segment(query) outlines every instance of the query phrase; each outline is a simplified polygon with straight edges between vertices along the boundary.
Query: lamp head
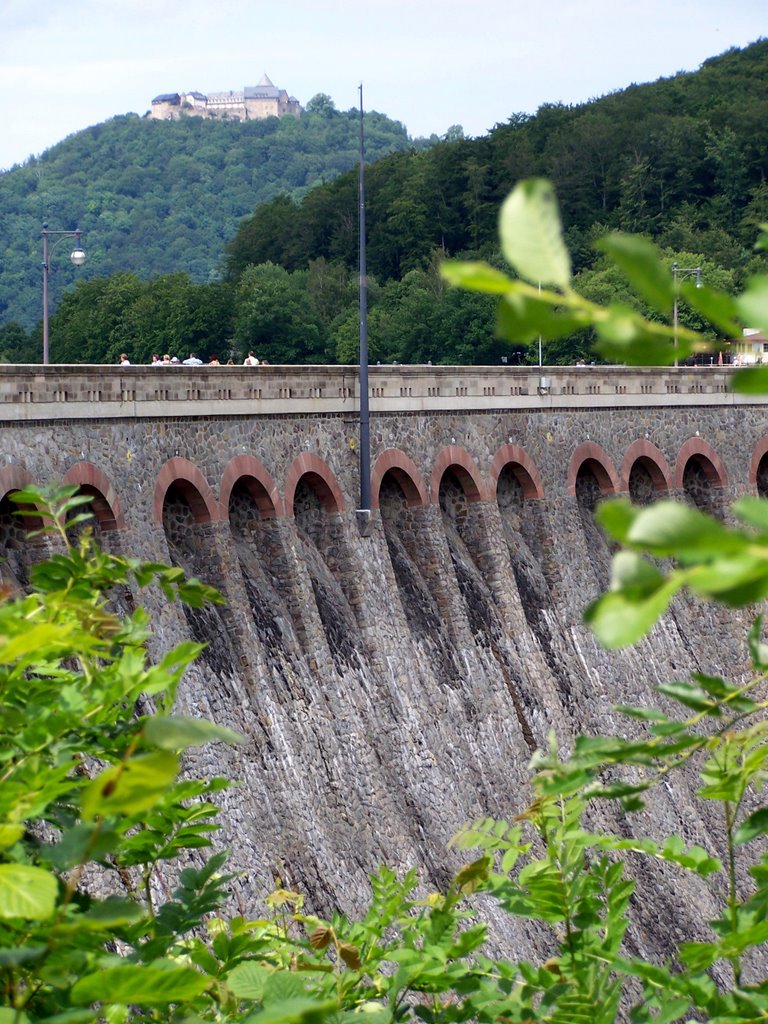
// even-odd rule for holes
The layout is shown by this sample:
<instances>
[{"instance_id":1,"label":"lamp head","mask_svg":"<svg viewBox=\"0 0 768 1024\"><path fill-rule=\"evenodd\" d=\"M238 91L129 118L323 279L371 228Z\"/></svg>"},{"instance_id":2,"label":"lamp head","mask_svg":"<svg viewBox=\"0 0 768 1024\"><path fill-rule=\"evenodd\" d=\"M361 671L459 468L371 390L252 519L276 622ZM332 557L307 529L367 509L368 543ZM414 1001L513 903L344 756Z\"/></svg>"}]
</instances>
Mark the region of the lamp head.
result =
<instances>
[{"instance_id":1,"label":"lamp head","mask_svg":"<svg viewBox=\"0 0 768 1024\"><path fill-rule=\"evenodd\" d=\"M86 261L87 257L85 252L78 243L76 248L72 252L70 256L71 262L77 267L82 266Z\"/></svg>"}]
</instances>

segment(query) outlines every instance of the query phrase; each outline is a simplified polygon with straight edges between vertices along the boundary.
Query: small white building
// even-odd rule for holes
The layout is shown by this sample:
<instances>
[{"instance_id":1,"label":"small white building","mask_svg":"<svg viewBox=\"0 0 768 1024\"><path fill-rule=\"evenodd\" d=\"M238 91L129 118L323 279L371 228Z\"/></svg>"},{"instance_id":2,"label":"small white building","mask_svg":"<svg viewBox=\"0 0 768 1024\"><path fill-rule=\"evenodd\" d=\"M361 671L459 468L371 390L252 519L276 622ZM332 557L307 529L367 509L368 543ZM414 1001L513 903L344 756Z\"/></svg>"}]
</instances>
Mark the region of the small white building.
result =
<instances>
[{"instance_id":1,"label":"small white building","mask_svg":"<svg viewBox=\"0 0 768 1024\"><path fill-rule=\"evenodd\" d=\"M768 363L768 339L757 328L744 328L741 339L729 341L731 360L734 365L753 365L759 363Z\"/></svg>"}]
</instances>

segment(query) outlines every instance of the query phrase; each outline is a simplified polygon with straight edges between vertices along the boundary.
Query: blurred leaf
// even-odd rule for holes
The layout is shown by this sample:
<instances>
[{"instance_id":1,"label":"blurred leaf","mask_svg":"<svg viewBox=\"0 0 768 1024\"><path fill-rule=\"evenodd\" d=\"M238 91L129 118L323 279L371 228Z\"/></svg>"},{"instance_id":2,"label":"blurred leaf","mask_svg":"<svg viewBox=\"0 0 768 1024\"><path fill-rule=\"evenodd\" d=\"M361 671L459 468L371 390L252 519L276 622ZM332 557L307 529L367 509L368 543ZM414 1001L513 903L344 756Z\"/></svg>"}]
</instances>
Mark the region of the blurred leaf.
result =
<instances>
[{"instance_id":1,"label":"blurred leaf","mask_svg":"<svg viewBox=\"0 0 768 1024\"><path fill-rule=\"evenodd\" d=\"M768 366L756 366L758 367L743 368L736 371L731 378L731 391L746 394L768 394Z\"/></svg>"},{"instance_id":2,"label":"blurred leaf","mask_svg":"<svg viewBox=\"0 0 768 1024\"><path fill-rule=\"evenodd\" d=\"M666 610L672 598L682 585L682 578L676 577L669 580L650 595L644 598L629 597L621 592L611 592L600 597L588 606L584 614L584 620L592 628L601 644L609 649L613 649L635 643L647 633Z\"/></svg>"},{"instance_id":3,"label":"blurred leaf","mask_svg":"<svg viewBox=\"0 0 768 1024\"><path fill-rule=\"evenodd\" d=\"M76 982L71 991L71 1000L77 1004L87 1004L95 1002L109 1004L161 1005L193 999L209 986L211 980L193 969L168 964L168 966L130 965L103 969Z\"/></svg>"},{"instance_id":4,"label":"blurred leaf","mask_svg":"<svg viewBox=\"0 0 768 1024\"><path fill-rule=\"evenodd\" d=\"M749 279L745 291L735 299L737 311L746 327L758 329L764 334L768 336L768 275L761 275Z\"/></svg>"},{"instance_id":5,"label":"blurred leaf","mask_svg":"<svg viewBox=\"0 0 768 1024\"><path fill-rule=\"evenodd\" d=\"M607 360L630 365L671 365L677 361L686 358L693 350L694 342L686 332L679 331L677 346L671 335L644 321L642 317L631 308L613 304L605 309L602 317L594 322L598 337L594 349Z\"/></svg>"},{"instance_id":6,"label":"blurred leaf","mask_svg":"<svg viewBox=\"0 0 768 1024\"><path fill-rule=\"evenodd\" d=\"M602 501L599 503L595 511L595 518L599 525L614 539L620 543L626 543L631 525L637 517L641 510L624 497Z\"/></svg>"},{"instance_id":7,"label":"blurred leaf","mask_svg":"<svg viewBox=\"0 0 768 1024\"><path fill-rule=\"evenodd\" d=\"M89 821L97 815L104 816L122 813L132 815L151 808L161 800L178 773L179 766L178 757L169 752L161 751L156 753L134 756L126 762L107 769L96 777L83 791L80 802L83 818Z\"/></svg>"},{"instance_id":8,"label":"blurred leaf","mask_svg":"<svg viewBox=\"0 0 768 1024\"><path fill-rule=\"evenodd\" d=\"M764 807L757 810L748 816L735 831L734 836L734 842L738 844L742 844L747 842L760 835L765 835L768 831L768 808Z\"/></svg>"},{"instance_id":9,"label":"blurred leaf","mask_svg":"<svg viewBox=\"0 0 768 1024\"><path fill-rule=\"evenodd\" d=\"M166 716L156 715L147 719L143 729L146 740L151 744L164 750L177 751L215 741L236 744L243 741L243 737L232 730L204 719L200 719L180 716Z\"/></svg>"},{"instance_id":10,"label":"blurred leaf","mask_svg":"<svg viewBox=\"0 0 768 1024\"><path fill-rule=\"evenodd\" d=\"M41 921L49 919L54 913L58 891L58 883L56 877L47 871L37 867L18 864L0 864L0 918L18 918Z\"/></svg>"},{"instance_id":11,"label":"blurred leaf","mask_svg":"<svg viewBox=\"0 0 768 1024\"><path fill-rule=\"evenodd\" d=\"M614 556L612 568L611 591L620 591L628 598L642 599L651 596L665 583L665 577L658 569L637 553L629 551L621 551Z\"/></svg>"},{"instance_id":12,"label":"blurred leaf","mask_svg":"<svg viewBox=\"0 0 768 1024\"><path fill-rule=\"evenodd\" d=\"M768 500L751 496L746 496L737 500L730 506L734 515L743 522L748 524L763 532L768 533Z\"/></svg>"},{"instance_id":13,"label":"blurred leaf","mask_svg":"<svg viewBox=\"0 0 768 1024\"><path fill-rule=\"evenodd\" d=\"M455 286L474 291L491 294L503 295L508 291L512 282L510 278L502 272L481 261L444 261L440 267L440 274L446 281Z\"/></svg>"},{"instance_id":14,"label":"blurred leaf","mask_svg":"<svg viewBox=\"0 0 768 1024\"><path fill-rule=\"evenodd\" d=\"M567 310L561 311L553 307L551 302L531 295L520 289L511 287L498 303L496 314L498 335L509 340L530 343L539 336L551 340L569 336L589 323L589 318L583 313Z\"/></svg>"},{"instance_id":15,"label":"blurred leaf","mask_svg":"<svg viewBox=\"0 0 768 1024\"><path fill-rule=\"evenodd\" d=\"M234 967L226 976L225 980L227 985L238 998L262 1001L266 981L271 972L267 967L252 960L247 960Z\"/></svg>"},{"instance_id":16,"label":"blurred leaf","mask_svg":"<svg viewBox=\"0 0 768 1024\"><path fill-rule=\"evenodd\" d=\"M673 282L669 271L661 261L657 248L645 238L616 232L610 234L599 240L596 244L597 249L606 253L617 266L621 269L636 291L660 312L668 315L673 306L674 296Z\"/></svg>"},{"instance_id":17,"label":"blurred leaf","mask_svg":"<svg viewBox=\"0 0 768 1024\"><path fill-rule=\"evenodd\" d=\"M660 556L676 556L680 558L715 556L742 550L746 541L700 511L678 502L663 499L642 510L631 525L627 537L629 543L646 548Z\"/></svg>"},{"instance_id":18,"label":"blurred leaf","mask_svg":"<svg viewBox=\"0 0 768 1024\"><path fill-rule=\"evenodd\" d=\"M571 272L570 257L562 239L561 224L557 202L552 184L542 179L528 179L518 183L502 205L499 221L500 242L504 257L523 279L533 284L552 285L566 290L570 282Z\"/></svg>"},{"instance_id":19,"label":"blurred leaf","mask_svg":"<svg viewBox=\"0 0 768 1024\"><path fill-rule=\"evenodd\" d=\"M721 332L731 337L740 336L741 328L737 318L737 310L735 301L730 295L715 290L703 283L699 288L693 282L684 282L681 288L681 293L684 297L687 304L698 312Z\"/></svg>"}]
</instances>

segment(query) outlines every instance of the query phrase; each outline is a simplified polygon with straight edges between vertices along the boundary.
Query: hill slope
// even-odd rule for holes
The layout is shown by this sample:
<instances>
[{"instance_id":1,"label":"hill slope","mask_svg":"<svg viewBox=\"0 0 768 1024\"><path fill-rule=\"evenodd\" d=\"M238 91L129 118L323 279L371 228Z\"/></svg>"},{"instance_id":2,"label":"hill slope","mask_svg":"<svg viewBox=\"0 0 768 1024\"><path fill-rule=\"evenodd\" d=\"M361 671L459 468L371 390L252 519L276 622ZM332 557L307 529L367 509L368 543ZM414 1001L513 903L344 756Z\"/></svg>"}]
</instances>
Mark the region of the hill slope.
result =
<instances>
[{"instance_id":1,"label":"hill slope","mask_svg":"<svg viewBox=\"0 0 768 1024\"><path fill-rule=\"evenodd\" d=\"M40 320L40 228L47 221L52 229L81 228L89 262L78 274L83 280L132 270L144 278L183 270L199 283L217 277L223 247L235 232L239 221L259 204L283 194L296 198L356 165L359 128L357 111L340 112L327 102L298 120L290 118L234 123L188 118L174 123L123 115L71 136L39 157L0 175L0 232L4 245L0 260L0 324L16 321L28 329ZM373 111L364 117L369 160L414 146L403 125ZM75 278L63 252L50 262L52 303Z\"/></svg>"},{"instance_id":2,"label":"hill slope","mask_svg":"<svg viewBox=\"0 0 768 1024\"><path fill-rule=\"evenodd\" d=\"M368 177L369 271L381 281L397 279L425 262L436 248L450 253L493 251L499 205L516 180L536 174L555 182L578 270L595 260L591 239L609 227L648 234L672 248L707 254L723 266L737 270L748 267L757 224L768 219L768 188L765 180L768 149L768 40L707 60L699 71L624 90L580 106L546 105L534 116L516 115L483 138L438 145L424 152L394 155L373 167ZM356 182L347 175L309 194L299 208L278 201L259 208L240 228L229 248L229 275L236 279L247 264L271 260L296 270L321 256L355 266L356 241L343 216Z\"/></svg>"}]
</instances>

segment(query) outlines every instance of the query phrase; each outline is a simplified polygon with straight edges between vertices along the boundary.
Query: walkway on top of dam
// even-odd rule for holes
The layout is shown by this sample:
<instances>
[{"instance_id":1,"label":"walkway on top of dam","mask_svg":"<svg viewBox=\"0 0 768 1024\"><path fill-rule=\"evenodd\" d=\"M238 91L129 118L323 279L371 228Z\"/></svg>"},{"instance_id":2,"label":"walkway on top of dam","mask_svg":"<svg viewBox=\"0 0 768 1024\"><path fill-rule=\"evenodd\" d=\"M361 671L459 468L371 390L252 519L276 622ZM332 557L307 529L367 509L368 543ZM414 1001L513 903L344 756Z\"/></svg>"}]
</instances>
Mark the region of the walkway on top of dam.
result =
<instances>
[{"instance_id":1,"label":"walkway on top of dam","mask_svg":"<svg viewBox=\"0 0 768 1024\"><path fill-rule=\"evenodd\" d=\"M356 414L358 406L358 366L274 365L254 367L174 367L79 365L0 365L0 422L80 419L256 416ZM733 368L727 366L644 368L607 366L557 367L378 365L369 367L370 413L467 412L501 409L534 411L666 406L766 405L768 395L742 395L728 390Z\"/></svg>"}]
</instances>

